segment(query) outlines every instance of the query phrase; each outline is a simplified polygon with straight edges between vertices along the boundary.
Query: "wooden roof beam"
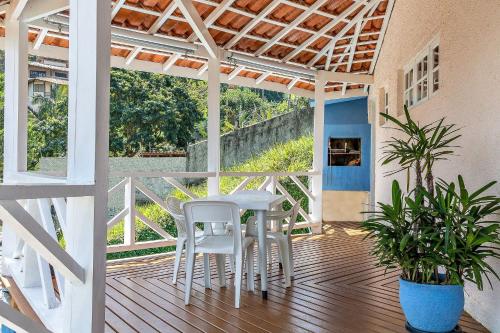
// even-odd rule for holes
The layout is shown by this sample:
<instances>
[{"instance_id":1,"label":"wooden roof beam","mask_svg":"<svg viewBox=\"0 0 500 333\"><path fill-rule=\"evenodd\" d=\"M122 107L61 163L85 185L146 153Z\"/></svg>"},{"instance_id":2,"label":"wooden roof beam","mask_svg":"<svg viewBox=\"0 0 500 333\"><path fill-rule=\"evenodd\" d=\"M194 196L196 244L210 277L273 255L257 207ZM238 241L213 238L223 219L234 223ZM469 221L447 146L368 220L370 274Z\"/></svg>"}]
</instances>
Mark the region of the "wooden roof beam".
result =
<instances>
[{"instance_id":1,"label":"wooden roof beam","mask_svg":"<svg viewBox=\"0 0 500 333\"><path fill-rule=\"evenodd\" d=\"M40 30L33 44L33 48L34 50L38 50L39 49L48 33L48 29L46 28L44 28Z\"/></svg>"},{"instance_id":2,"label":"wooden roof beam","mask_svg":"<svg viewBox=\"0 0 500 333\"><path fill-rule=\"evenodd\" d=\"M204 21L205 24L207 28L211 27L212 25L225 11L227 9L233 4L235 0L223 0L207 17ZM193 33L186 39L191 42L195 40L196 35L197 34Z\"/></svg>"},{"instance_id":3,"label":"wooden roof beam","mask_svg":"<svg viewBox=\"0 0 500 333\"><path fill-rule=\"evenodd\" d=\"M241 71L245 69L245 66L237 66L228 76L228 81L230 81L236 78Z\"/></svg>"},{"instance_id":4,"label":"wooden roof beam","mask_svg":"<svg viewBox=\"0 0 500 333\"><path fill-rule=\"evenodd\" d=\"M164 72L168 72L169 70L176 62L181 56L180 54L172 54L169 58L163 65L163 70Z\"/></svg>"},{"instance_id":5,"label":"wooden roof beam","mask_svg":"<svg viewBox=\"0 0 500 333\"><path fill-rule=\"evenodd\" d=\"M331 49L335 47L336 42L340 39L340 37L346 34L354 25L358 23L358 21L362 20L363 16L374 6L378 5L381 0L373 0L369 5L367 0L364 1L365 6L355 17L350 23L349 23L332 39L330 41L322 50L317 53L315 57L308 62L308 66L312 66L327 52ZM297 48L296 50L291 52L286 58L287 58L291 55L294 56L299 53L294 51L298 50ZM312 39L314 38L309 38Z\"/></svg>"},{"instance_id":6,"label":"wooden roof beam","mask_svg":"<svg viewBox=\"0 0 500 333\"><path fill-rule=\"evenodd\" d=\"M69 0L30 0L27 4L22 13L20 19L26 22L31 22L35 20L43 18L60 12L69 9Z\"/></svg>"},{"instance_id":7,"label":"wooden roof beam","mask_svg":"<svg viewBox=\"0 0 500 333\"><path fill-rule=\"evenodd\" d=\"M148 29L148 34L154 34L158 32L159 30L168 19L173 13L177 7L175 1L172 1L165 9L162 13L156 20L152 26Z\"/></svg>"},{"instance_id":8,"label":"wooden roof beam","mask_svg":"<svg viewBox=\"0 0 500 333\"><path fill-rule=\"evenodd\" d=\"M198 12L194 6L191 0L175 0L179 8L184 16L188 21L191 27L194 31L209 54L210 58L219 59L219 54L217 44L209 32Z\"/></svg>"},{"instance_id":9,"label":"wooden roof beam","mask_svg":"<svg viewBox=\"0 0 500 333\"><path fill-rule=\"evenodd\" d=\"M362 4L366 6L356 15L354 19L349 22L342 30L346 32L337 34L339 37L343 35L361 18L362 18L371 7L372 6L367 5L370 0L363 0L362 2L356 3L352 5L341 14L336 20L332 20L320 29L317 34L313 34L298 47L288 54L282 61L285 62L290 60L301 52L308 46L320 37L318 36L327 32L336 26L344 18L346 18L359 8ZM337 39L335 37L327 44L331 46L335 44ZM345 27L349 27L346 31ZM377 2L380 0L374 0Z\"/></svg>"},{"instance_id":10,"label":"wooden roof beam","mask_svg":"<svg viewBox=\"0 0 500 333\"><path fill-rule=\"evenodd\" d=\"M327 81L334 82L343 82L355 84L373 84L374 80L373 75L368 74L364 74L346 73L326 71L321 70L317 73L323 72Z\"/></svg>"},{"instance_id":11,"label":"wooden roof beam","mask_svg":"<svg viewBox=\"0 0 500 333\"><path fill-rule=\"evenodd\" d=\"M8 16L10 20L14 21L19 20L28 2L28 0L13 0L10 2L10 6L8 10L9 15Z\"/></svg>"},{"instance_id":12,"label":"wooden roof beam","mask_svg":"<svg viewBox=\"0 0 500 333\"><path fill-rule=\"evenodd\" d=\"M226 43L225 48L230 48L240 40L244 36L252 30L256 25L260 23L260 21L272 12L281 2L281 0L273 0L252 20L247 24L234 36Z\"/></svg>"},{"instance_id":13,"label":"wooden roof beam","mask_svg":"<svg viewBox=\"0 0 500 333\"><path fill-rule=\"evenodd\" d=\"M265 44L260 47L255 53L256 57L262 54L275 44L278 41L285 36L296 27L311 15L314 11L318 9L325 4L329 0L316 0L316 2L294 19L288 26L289 27L284 28L279 32L269 41Z\"/></svg>"},{"instance_id":14,"label":"wooden roof beam","mask_svg":"<svg viewBox=\"0 0 500 333\"><path fill-rule=\"evenodd\" d=\"M370 66L369 73L372 74L374 70L376 62L377 62L380 51L387 28L395 2L394 0L389 0L388 3L385 14L385 17L381 28L379 37L377 41L377 44L373 58L373 60Z\"/></svg>"}]
</instances>

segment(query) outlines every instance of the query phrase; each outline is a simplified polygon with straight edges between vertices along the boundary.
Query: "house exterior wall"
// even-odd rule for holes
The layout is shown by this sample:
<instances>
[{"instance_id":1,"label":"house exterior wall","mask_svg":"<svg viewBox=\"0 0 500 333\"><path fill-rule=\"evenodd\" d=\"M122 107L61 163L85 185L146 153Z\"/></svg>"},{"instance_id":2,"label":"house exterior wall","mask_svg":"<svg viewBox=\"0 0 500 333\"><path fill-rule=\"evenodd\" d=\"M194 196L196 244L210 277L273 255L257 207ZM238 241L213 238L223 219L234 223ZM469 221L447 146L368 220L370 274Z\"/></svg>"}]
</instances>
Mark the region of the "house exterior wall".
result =
<instances>
[{"instance_id":1,"label":"house exterior wall","mask_svg":"<svg viewBox=\"0 0 500 333\"><path fill-rule=\"evenodd\" d=\"M411 109L412 116L423 124L447 116L447 123L455 123L463 128L458 155L435 166L435 175L449 181L455 179L459 173L463 175L468 186L472 189L477 188L492 180L500 180L500 95L498 91L500 84L500 30L497 25L500 20L500 2L492 0L471 1L465 0L405 0L396 1L382 49L375 70L375 83L370 90L369 103L371 111L371 121L375 129L374 134L376 153L373 160L378 162L383 141L398 133L380 126L380 92L386 89L389 93L389 113L395 115L402 107L402 97L401 70L426 44L436 37L440 39L440 89L430 99ZM472 285L466 283L466 310L475 318L493 332L500 332L500 282L494 281L494 290L486 286L484 291L479 291ZM375 180L373 184L375 196L372 201L388 201L390 197L390 183L393 177L384 177L384 171L390 170L374 162ZM500 262L492 260L491 264L500 273ZM500 185L496 185L492 193L500 196ZM405 176L399 174L398 179L404 183Z\"/></svg>"}]
</instances>

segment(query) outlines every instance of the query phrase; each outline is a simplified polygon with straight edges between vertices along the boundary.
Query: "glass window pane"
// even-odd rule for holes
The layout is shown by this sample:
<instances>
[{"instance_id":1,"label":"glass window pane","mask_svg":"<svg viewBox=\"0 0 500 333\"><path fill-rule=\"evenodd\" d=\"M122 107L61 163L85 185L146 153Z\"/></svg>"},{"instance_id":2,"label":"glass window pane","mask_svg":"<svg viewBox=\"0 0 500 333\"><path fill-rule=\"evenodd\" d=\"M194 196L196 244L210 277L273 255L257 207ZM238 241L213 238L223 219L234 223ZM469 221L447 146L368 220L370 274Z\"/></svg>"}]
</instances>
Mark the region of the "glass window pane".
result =
<instances>
[{"instance_id":1,"label":"glass window pane","mask_svg":"<svg viewBox=\"0 0 500 333\"><path fill-rule=\"evenodd\" d=\"M437 70L433 72L433 92L436 92L439 88L439 70Z\"/></svg>"},{"instance_id":2,"label":"glass window pane","mask_svg":"<svg viewBox=\"0 0 500 333\"><path fill-rule=\"evenodd\" d=\"M433 68L437 68L435 67L439 66L439 45L433 48Z\"/></svg>"},{"instance_id":3,"label":"glass window pane","mask_svg":"<svg viewBox=\"0 0 500 333\"><path fill-rule=\"evenodd\" d=\"M427 79L424 79L422 83L422 98L426 98L428 95L428 83Z\"/></svg>"}]
</instances>

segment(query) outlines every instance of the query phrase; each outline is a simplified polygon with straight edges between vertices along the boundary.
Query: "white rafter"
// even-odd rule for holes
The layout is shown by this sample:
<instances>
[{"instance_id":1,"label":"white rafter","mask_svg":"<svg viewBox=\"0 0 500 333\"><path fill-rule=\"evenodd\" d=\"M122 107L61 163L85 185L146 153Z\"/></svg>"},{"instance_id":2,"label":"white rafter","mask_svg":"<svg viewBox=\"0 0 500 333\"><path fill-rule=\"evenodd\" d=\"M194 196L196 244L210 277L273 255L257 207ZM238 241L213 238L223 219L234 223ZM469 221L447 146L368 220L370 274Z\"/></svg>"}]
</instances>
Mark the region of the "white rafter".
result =
<instances>
[{"instance_id":1,"label":"white rafter","mask_svg":"<svg viewBox=\"0 0 500 333\"><path fill-rule=\"evenodd\" d=\"M150 34L154 34L158 32L159 30L172 14L175 10L177 8L176 5L175 1L172 1L165 9L162 13L156 20L152 26L148 29L148 33Z\"/></svg>"},{"instance_id":2,"label":"white rafter","mask_svg":"<svg viewBox=\"0 0 500 333\"><path fill-rule=\"evenodd\" d=\"M269 72L265 72L260 75L256 80L256 84L258 85L262 83L265 79L271 75L272 75L272 72L268 71Z\"/></svg>"},{"instance_id":3,"label":"white rafter","mask_svg":"<svg viewBox=\"0 0 500 333\"><path fill-rule=\"evenodd\" d=\"M33 48L34 50L38 50L41 46L44 40L48 33L48 29L46 28L44 28L40 30L33 44Z\"/></svg>"},{"instance_id":4,"label":"white rafter","mask_svg":"<svg viewBox=\"0 0 500 333\"><path fill-rule=\"evenodd\" d=\"M290 90L292 89L299 80L299 79L300 78L296 77L287 85L287 89Z\"/></svg>"},{"instance_id":5,"label":"white rafter","mask_svg":"<svg viewBox=\"0 0 500 333\"><path fill-rule=\"evenodd\" d=\"M252 30L257 24L261 22L261 20L271 13L281 2L280 0L274 0L265 7L255 18L245 25L241 31L240 31L227 42L225 46L226 50L230 48L235 44L244 36Z\"/></svg>"},{"instance_id":6,"label":"white rafter","mask_svg":"<svg viewBox=\"0 0 500 333\"><path fill-rule=\"evenodd\" d=\"M228 8L233 4L235 0L224 0L205 18L204 22L207 28L211 27L212 25L224 12ZM195 40L197 34L193 33L186 39L191 42Z\"/></svg>"},{"instance_id":7,"label":"white rafter","mask_svg":"<svg viewBox=\"0 0 500 333\"><path fill-rule=\"evenodd\" d=\"M235 78L241 71L245 69L245 66L239 66L235 68L228 76L228 81L229 81Z\"/></svg>"},{"instance_id":8,"label":"white rafter","mask_svg":"<svg viewBox=\"0 0 500 333\"><path fill-rule=\"evenodd\" d=\"M381 0L374 0L372 3L368 4L357 14L353 20L349 23L339 32L335 38L334 38L321 50L308 62L308 66L313 66L326 52L330 52L330 49L335 48L335 43L339 40L340 36L345 35L353 26L353 25L358 23L363 17L373 6L377 6ZM361 45L361 43L358 44Z\"/></svg>"},{"instance_id":9,"label":"white rafter","mask_svg":"<svg viewBox=\"0 0 500 333\"><path fill-rule=\"evenodd\" d=\"M377 44L373 58L373 59L370 66L369 73L372 74L379 55L385 34L394 5L395 1L393 0L389 0L386 9L384 16L385 16L383 22L378 40L377 39Z\"/></svg>"},{"instance_id":10,"label":"white rafter","mask_svg":"<svg viewBox=\"0 0 500 333\"><path fill-rule=\"evenodd\" d=\"M198 71L197 75L200 76L202 76L208 69L208 63L205 63Z\"/></svg>"},{"instance_id":11,"label":"white rafter","mask_svg":"<svg viewBox=\"0 0 500 333\"><path fill-rule=\"evenodd\" d=\"M290 23L288 27L284 28L274 36L265 44L260 47L255 53L256 57L260 55L266 51L271 47L278 41L285 36L311 15L314 11L318 9L325 4L329 0L318 0L307 9L303 12Z\"/></svg>"},{"instance_id":12,"label":"white rafter","mask_svg":"<svg viewBox=\"0 0 500 333\"><path fill-rule=\"evenodd\" d=\"M135 47L129 54L126 58L126 65L130 65L135 59L138 54L142 51L142 47Z\"/></svg>"},{"instance_id":13,"label":"white rafter","mask_svg":"<svg viewBox=\"0 0 500 333\"><path fill-rule=\"evenodd\" d=\"M112 7L111 17L112 21L113 19L120 10L124 4L125 2L125 0L118 0L115 4L113 8Z\"/></svg>"},{"instance_id":14,"label":"white rafter","mask_svg":"<svg viewBox=\"0 0 500 333\"><path fill-rule=\"evenodd\" d=\"M350 51L349 54L347 68L347 72L350 72L353 62L357 43L358 37L362 29L362 21L361 21L356 24L355 32L353 37L351 41ZM325 69L328 70L328 68Z\"/></svg>"},{"instance_id":15,"label":"white rafter","mask_svg":"<svg viewBox=\"0 0 500 333\"><path fill-rule=\"evenodd\" d=\"M208 30L191 0L175 0L180 10L184 16L188 21L191 27L194 31L209 54L211 58L217 59L219 57L217 45L213 38L210 34Z\"/></svg>"},{"instance_id":16,"label":"white rafter","mask_svg":"<svg viewBox=\"0 0 500 333\"><path fill-rule=\"evenodd\" d=\"M10 12L9 19L12 20L19 20L20 17L24 9L28 2L28 0L14 0L12 1L11 1L9 10Z\"/></svg>"},{"instance_id":17,"label":"white rafter","mask_svg":"<svg viewBox=\"0 0 500 333\"><path fill-rule=\"evenodd\" d=\"M317 34L313 34L305 41L301 45L297 47L286 56L282 61L285 62L290 60L301 52L308 46L319 38L319 36L327 32L339 24L342 19L346 18L358 9L362 5L366 6L356 15L354 19L349 22L341 31L342 33L339 32L327 45L334 45L338 39L337 36L341 36L345 34L358 20L362 18L371 7L367 4L370 0L364 0L361 2L355 3L345 10L342 13L336 20L332 20L320 29Z\"/></svg>"},{"instance_id":18,"label":"white rafter","mask_svg":"<svg viewBox=\"0 0 500 333\"><path fill-rule=\"evenodd\" d=\"M172 67L181 56L180 54L172 54L168 59L163 65L163 71L166 72Z\"/></svg>"}]
</instances>

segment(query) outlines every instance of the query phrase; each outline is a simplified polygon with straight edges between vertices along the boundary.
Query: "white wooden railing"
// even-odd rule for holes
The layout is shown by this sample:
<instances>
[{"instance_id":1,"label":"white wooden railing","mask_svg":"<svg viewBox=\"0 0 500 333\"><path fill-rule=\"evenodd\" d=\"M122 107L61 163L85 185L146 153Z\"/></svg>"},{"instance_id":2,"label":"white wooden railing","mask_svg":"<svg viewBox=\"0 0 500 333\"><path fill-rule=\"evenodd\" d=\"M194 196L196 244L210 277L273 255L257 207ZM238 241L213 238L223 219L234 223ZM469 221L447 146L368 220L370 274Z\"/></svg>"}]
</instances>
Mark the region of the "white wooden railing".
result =
<instances>
[{"instance_id":1,"label":"white wooden railing","mask_svg":"<svg viewBox=\"0 0 500 333\"><path fill-rule=\"evenodd\" d=\"M191 200L200 197L191 191L188 186L184 185L182 179L208 179L217 176L214 172L113 172L109 176L123 178L107 192L110 198L119 191L124 191L124 208L109 220L107 224L108 230L123 220L124 230L124 240L123 244L108 245L107 253L112 253L170 246L176 244L176 238L163 229L157 222L150 219L136 209L137 202L136 194L141 193L168 213L165 203L165 198L161 198L144 184L140 179L147 178L154 178L161 179L165 182L165 186L170 186L178 190ZM284 179L291 179L300 191L306 195L309 201L309 207L308 211L301 208L299 213L304 220L295 224L295 229L311 228L316 225L311 216L312 204L316 199L310 189L310 178L318 174L317 172L310 171L306 172L220 172L219 177L237 177L242 179L235 188L229 192L232 193L246 189L250 187L283 194L292 205L297 201L286 189L282 183ZM136 218L158 234L161 238L157 240L136 242ZM298 177L307 177L307 183L302 182Z\"/></svg>"},{"instance_id":2,"label":"white wooden railing","mask_svg":"<svg viewBox=\"0 0 500 333\"><path fill-rule=\"evenodd\" d=\"M43 323L53 331L62 330L60 319L63 315L65 298L65 280L77 286L84 286L86 275L85 269L59 244L56 229L57 225L68 242L67 229L66 200L69 196L73 198L93 196L95 192L95 185L74 185L68 184L62 179L26 173L10 177L13 184L0 184L0 217L4 224L2 246L2 274L11 276ZM10 327L16 327L18 331L22 332L21 327L31 327L38 332L47 331L35 323L30 323L26 318L15 314L4 323ZM8 307L3 306L3 311L9 311ZM54 273L55 281L53 281L52 269Z\"/></svg>"}]
</instances>

